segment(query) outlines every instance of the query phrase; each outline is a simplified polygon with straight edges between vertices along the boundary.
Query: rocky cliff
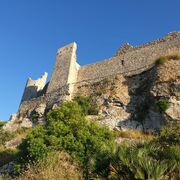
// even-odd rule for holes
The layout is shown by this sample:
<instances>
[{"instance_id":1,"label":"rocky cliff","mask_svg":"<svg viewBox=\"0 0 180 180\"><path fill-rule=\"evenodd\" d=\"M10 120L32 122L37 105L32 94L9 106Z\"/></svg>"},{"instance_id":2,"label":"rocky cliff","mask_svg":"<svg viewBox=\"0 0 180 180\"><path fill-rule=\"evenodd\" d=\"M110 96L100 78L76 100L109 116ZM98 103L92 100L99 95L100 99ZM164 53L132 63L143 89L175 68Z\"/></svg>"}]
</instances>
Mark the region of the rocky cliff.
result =
<instances>
[{"instance_id":1,"label":"rocky cliff","mask_svg":"<svg viewBox=\"0 0 180 180\"><path fill-rule=\"evenodd\" d=\"M124 129L129 128L145 130L157 130L164 124L168 122L180 122L180 60L174 60L170 59L162 64L156 64L148 70L136 75L132 76L127 76L119 75L112 77L108 78L98 82L94 82L90 84L82 83L76 86L76 91L75 96L80 95L89 96L97 103L100 110L100 117L96 117L99 122L108 126L113 129ZM163 112L156 106L159 101L163 101L167 103L167 109ZM94 117L90 117L91 119Z\"/></svg>"}]
</instances>

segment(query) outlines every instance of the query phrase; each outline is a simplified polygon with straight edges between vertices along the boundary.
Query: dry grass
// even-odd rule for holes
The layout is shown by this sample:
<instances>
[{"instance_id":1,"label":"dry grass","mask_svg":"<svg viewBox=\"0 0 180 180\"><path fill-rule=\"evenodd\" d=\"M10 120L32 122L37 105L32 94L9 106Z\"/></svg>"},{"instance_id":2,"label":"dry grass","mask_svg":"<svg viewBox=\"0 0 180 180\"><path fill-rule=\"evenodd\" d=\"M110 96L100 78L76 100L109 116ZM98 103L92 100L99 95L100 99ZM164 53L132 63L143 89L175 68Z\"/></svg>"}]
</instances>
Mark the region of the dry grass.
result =
<instances>
[{"instance_id":1,"label":"dry grass","mask_svg":"<svg viewBox=\"0 0 180 180\"><path fill-rule=\"evenodd\" d=\"M133 130L125 130L127 131L122 131L118 132L118 137L124 138L135 139L150 139L154 138L154 135L151 133L144 133L143 131Z\"/></svg>"},{"instance_id":2,"label":"dry grass","mask_svg":"<svg viewBox=\"0 0 180 180\"><path fill-rule=\"evenodd\" d=\"M33 164L29 164L27 170L17 179L20 180L81 180L82 178L81 174L79 171L78 166L72 163L68 154L64 152L57 152L59 153L54 153L48 156L47 158L40 162L34 165Z\"/></svg>"},{"instance_id":3,"label":"dry grass","mask_svg":"<svg viewBox=\"0 0 180 180\"><path fill-rule=\"evenodd\" d=\"M5 146L0 146L0 167L16 159L16 158L18 151L17 149L7 149L3 147Z\"/></svg>"},{"instance_id":4,"label":"dry grass","mask_svg":"<svg viewBox=\"0 0 180 180\"><path fill-rule=\"evenodd\" d=\"M156 60L156 64L161 65L162 65L169 60L180 60L180 53L178 52L170 52L164 56L158 57Z\"/></svg>"}]
</instances>

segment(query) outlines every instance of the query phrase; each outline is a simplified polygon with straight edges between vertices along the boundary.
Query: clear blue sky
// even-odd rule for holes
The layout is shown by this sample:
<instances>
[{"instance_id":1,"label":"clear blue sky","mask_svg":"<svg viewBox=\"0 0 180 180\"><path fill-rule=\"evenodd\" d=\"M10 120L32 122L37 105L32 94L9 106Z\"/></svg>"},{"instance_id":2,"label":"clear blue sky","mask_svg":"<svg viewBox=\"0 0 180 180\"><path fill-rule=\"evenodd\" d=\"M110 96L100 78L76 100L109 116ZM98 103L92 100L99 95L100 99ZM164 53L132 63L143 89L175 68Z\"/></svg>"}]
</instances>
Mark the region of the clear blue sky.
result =
<instances>
[{"instance_id":1,"label":"clear blue sky","mask_svg":"<svg viewBox=\"0 0 180 180\"><path fill-rule=\"evenodd\" d=\"M78 52L77 61L82 65L105 59L113 54L119 46L126 42L136 45L147 42L160 37L171 31L175 31L180 30L180 0L0 0L0 120L7 120L10 114L16 112L23 92L27 77L38 78L45 70L51 75L57 49L75 40L78 44Z\"/></svg>"}]
</instances>

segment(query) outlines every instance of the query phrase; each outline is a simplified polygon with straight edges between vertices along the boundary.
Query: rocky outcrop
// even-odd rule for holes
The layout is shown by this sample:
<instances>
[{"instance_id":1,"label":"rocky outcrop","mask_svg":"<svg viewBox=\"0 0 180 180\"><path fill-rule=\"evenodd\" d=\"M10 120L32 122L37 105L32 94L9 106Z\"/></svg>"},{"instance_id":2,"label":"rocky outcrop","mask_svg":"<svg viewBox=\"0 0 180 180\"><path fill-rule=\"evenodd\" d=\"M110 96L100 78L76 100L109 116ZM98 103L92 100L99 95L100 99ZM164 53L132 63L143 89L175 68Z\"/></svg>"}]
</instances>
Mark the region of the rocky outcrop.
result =
<instances>
[{"instance_id":1,"label":"rocky outcrop","mask_svg":"<svg viewBox=\"0 0 180 180\"><path fill-rule=\"evenodd\" d=\"M27 111L19 112L16 114L11 115L10 119L3 127L3 129L9 131L13 132L19 129L24 128L30 128L37 124L46 122L45 121L45 116L46 104L40 104L40 105L33 109L31 109Z\"/></svg>"},{"instance_id":2,"label":"rocky outcrop","mask_svg":"<svg viewBox=\"0 0 180 180\"><path fill-rule=\"evenodd\" d=\"M31 120L30 122L30 119L22 117L17 114L12 114L9 120L3 127L4 130L13 132L19 129L24 128L28 128L32 127L33 124Z\"/></svg>"},{"instance_id":3,"label":"rocky outcrop","mask_svg":"<svg viewBox=\"0 0 180 180\"><path fill-rule=\"evenodd\" d=\"M8 174L12 174L14 171L14 163L12 162L9 163L4 165L5 166L0 167L0 177L3 177L4 175L4 177Z\"/></svg>"},{"instance_id":4,"label":"rocky outcrop","mask_svg":"<svg viewBox=\"0 0 180 180\"><path fill-rule=\"evenodd\" d=\"M168 60L165 64L161 65L154 65L151 69L137 75L131 76L124 76L120 75L108 78L103 80L99 82L85 83L79 83L76 88L77 90L74 96L81 95L85 96L89 96L97 102L100 110L100 116L103 117L99 121L101 124L106 125L112 129L116 129L123 130L128 128L132 129L149 130L158 130L164 124L169 121L176 122L180 120L180 95L179 97L180 89L180 60ZM168 100L169 106L167 110L163 113L159 111L156 107L156 102L162 98Z\"/></svg>"},{"instance_id":5,"label":"rocky outcrop","mask_svg":"<svg viewBox=\"0 0 180 180\"><path fill-rule=\"evenodd\" d=\"M166 113L171 119L172 120L180 122L180 100L178 100L174 97L171 97L169 101L170 102L170 106L167 110Z\"/></svg>"}]
</instances>

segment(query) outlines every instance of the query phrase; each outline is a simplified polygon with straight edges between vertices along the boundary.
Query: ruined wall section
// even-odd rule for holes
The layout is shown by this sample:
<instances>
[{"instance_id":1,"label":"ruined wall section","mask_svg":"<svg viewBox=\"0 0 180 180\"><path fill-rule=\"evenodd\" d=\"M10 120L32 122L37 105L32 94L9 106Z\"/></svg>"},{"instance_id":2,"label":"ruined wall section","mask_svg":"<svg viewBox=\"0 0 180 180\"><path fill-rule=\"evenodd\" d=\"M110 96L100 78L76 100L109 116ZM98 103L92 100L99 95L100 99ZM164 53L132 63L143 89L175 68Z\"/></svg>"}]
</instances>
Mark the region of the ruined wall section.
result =
<instances>
[{"instance_id":1,"label":"ruined wall section","mask_svg":"<svg viewBox=\"0 0 180 180\"><path fill-rule=\"evenodd\" d=\"M36 80L32 80L31 78L28 78L25 88L21 102L22 103L23 101L27 101L33 98L35 98L39 95L38 94L45 86L48 74L45 72L41 77Z\"/></svg>"},{"instance_id":2,"label":"ruined wall section","mask_svg":"<svg viewBox=\"0 0 180 180\"><path fill-rule=\"evenodd\" d=\"M53 92L69 83L75 83L77 78L77 71L78 71L76 63L76 52L77 46L75 42L64 47L59 49L57 53L56 60L54 67L53 73L52 74L51 79L48 86L47 93Z\"/></svg>"},{"instance_id":3,"label":"ruined wall section","mask_svg":"<svg viewBox=\"0 0 180 180\"><path fill-rule=\"evenodd\" d=\"M124 53L117 54L117 55L113 57L100 62L81 67L78 74L78 78L77 82L93 80L94 79L104 78L115 74L122 74L133 75L141 72L150 68L154 64L157 57L167 54L172 51L180 51L180 32L174 32L176 33L171 33L166 36L163 38L141 46L128 48Z\"/></svg>"},{"instance_id":4,"label":"ruined wall section","mask_svg":"<svg viewBox=\"0 0 180 180\"><path fill-rule=\"evenodd\" d=\"M31 117L31 113L39 107L42 106L47 110L52 108L55 104L58 105L64 101L67 100L71 100L69 99L70 97L69 91L70 87L69 84L60 88L53 92L48 93L42 96L36 97L38 98L33 98L27 101L23 101L20 105L18 112L18 115L21 117L25 117L29 118Z\"/></svg>"}]
</instances>

